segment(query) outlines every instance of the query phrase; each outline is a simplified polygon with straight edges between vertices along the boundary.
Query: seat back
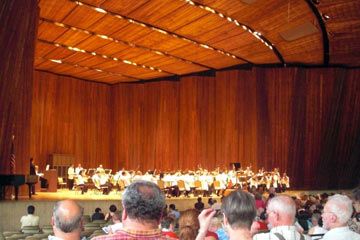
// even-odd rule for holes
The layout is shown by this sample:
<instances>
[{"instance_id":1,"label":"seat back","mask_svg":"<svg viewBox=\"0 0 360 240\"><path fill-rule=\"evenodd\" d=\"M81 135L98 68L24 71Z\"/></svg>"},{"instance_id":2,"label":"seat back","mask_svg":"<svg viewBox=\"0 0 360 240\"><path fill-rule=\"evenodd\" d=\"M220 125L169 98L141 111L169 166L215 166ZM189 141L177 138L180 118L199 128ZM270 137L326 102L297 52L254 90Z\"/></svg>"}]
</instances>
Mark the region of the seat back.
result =
<instances>
[{"instance_id":1,"label":"seat back","mask_svg":"<svg viewBox=\"0 0 360 240\"><path fill-rule=\"evenodd\" d=\"M162 191L165 187L165 185L164 181L160 180L159 181L158 179L157 184Z\"/></svg>"},{"instance_id":2,"label":"seat back","mask_svg":"<svg viewBox=\"0 0 360 240\"><path fill-rule=\"evenodd\" d=\"M194 183L195 188L197 188L201 189L202 185L201 186L201 181L198 180L197 179Z\"/></svg>"},{"instance_id":3,"label":"seat back","mask_svg":"<svg viewBox=\"0 0 360 240\"><path fill-rule=\"evenodd\" d=\"M180 191L185 190L185 184L183 180L179 180L177 181L178 187Z\"/></svg>"}]
</instances>

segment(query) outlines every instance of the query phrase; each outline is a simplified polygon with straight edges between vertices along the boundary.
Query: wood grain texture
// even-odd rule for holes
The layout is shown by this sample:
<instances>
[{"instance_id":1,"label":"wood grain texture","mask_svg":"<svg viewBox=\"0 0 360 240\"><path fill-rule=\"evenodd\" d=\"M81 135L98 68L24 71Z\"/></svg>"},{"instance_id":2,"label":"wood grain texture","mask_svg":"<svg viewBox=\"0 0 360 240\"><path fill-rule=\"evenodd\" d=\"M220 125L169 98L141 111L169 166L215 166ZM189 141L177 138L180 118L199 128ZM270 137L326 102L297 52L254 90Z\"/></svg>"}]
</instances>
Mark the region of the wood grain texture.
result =
<instances>
[{"instance_id":1,"label":"wood grain texture","mask_svg":"<svg viewBox=\"0 0 360 240\"><path fill-rule=\"evenodd\" d=\"M123 168L140 170L157 169L163 170L194 169L200 165L204 168L229 167L229 163L241 162L243 166L251 165L255 170L262 167L269 170L278 166L282 172L287 171L292 180L293 187L305 189L344 188L356 185L358 180L356 171L359 167L360 143L360 85L356 79L360 71L339 68L319 69L294 68L278 69L254 68L250 70L233 70L216 72L216 76L190 76L181 78L177 81L162 81L139 84L127 84L107 85L91 83L35 71L33 102L32 135L32 155L43 164L49 154L53 152L75 154L77 161L88 167L94 167L101 163L115 170Z\"/></svg>"},{"instance_id":2,"label":"wood grain texture","mask_svg":"<svg viewBox=\"0 0 360 240\"><path fill-rule=\"evenodd\" d=\"M34 57L36 31L39 12L36 1L1 1L0 6L0 50L1 54L0 63L0 80L1 78L0 90L0 173L9 174L9 163L11 147L11 136L15 135L15 147L16 169L15 173L20 174L28 173L29 168L30 125L32 80Z\"/></svg>"}]
</instances>

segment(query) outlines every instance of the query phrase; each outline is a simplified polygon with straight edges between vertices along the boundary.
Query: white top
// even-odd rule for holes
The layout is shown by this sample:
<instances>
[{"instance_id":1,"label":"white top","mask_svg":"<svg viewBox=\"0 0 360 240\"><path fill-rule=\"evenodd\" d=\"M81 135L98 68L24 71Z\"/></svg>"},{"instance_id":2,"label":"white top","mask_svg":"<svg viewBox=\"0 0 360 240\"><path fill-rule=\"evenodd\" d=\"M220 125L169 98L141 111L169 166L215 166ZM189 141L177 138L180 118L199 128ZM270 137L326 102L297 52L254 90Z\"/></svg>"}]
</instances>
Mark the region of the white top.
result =
<instances>
[{"instance_id":1,"label":"white top","mask_svg":"<svg viewBox=\"0 0 360 240\"><path fill-rule=\"evenodd\" d=\"M109 225L108 228L111 229L112 233L114 233L118 230L121 230L122 228L122 223L120 222L121 223L112 224L114 225Z\"/></svg>"},{"instance_id":2,"label":"white top","mask_svg":"<svg viewBox=\"0 0 360 240\"><path fill-rule=\"evenodd\" d=\"M257 234L253 236L253 240L279 240L279 238L273 233L279 233L287 240L300 240L301 235L300 234L296 229L295 226L277 226L279 227L272 228L270 232L268 233L263 233ZM306 240L310 240L312 239L308 236L305 236L304 234L304 239Z\"/></svg>"},{"instance_id":3,"label":"white top","mask_svg":"<svg viewBox=\"0 0 360 240\"><path fill-rule=\"evenodd\" d=\"M69 167L68 170L68 179L74 179L75 171L76 170L72 167Z\"/></svg>"},{"instance_id":4,"label":"white top","mask_svg":"<svg viewBox=\"0 0 360 240\"><path fill-rule=\"evenodd\" d=\"M21 229L25 226L39 226L39 220L40 220L39 216L31 215L33 214L29 214L25 216L22 216L20 220L21 224Z\"/></svg>"},{"instance_id":5,"label":"white top","mask_svg":"<svg viewBox=\"0 0 360 240\"><path fill-rule=\"evenodd\" d=\"M350 230L348 226L344 226L346 227L341 227L332 229L325 234L323 238L323 240L360 240L360 234L358 234Z\"/></svg>"},{"instance_id":6,"label":"white top","mask_svg":"<svg viewBox=\"0 0 360 240\"><path fill-rule=\"evenodd\" d=\"M314 230L312 234L310 235L315 234L324 234L329 231L326 230L326 229L319 226L314 226L313 228ZM323 237L319 236L314 236L310 238L313 240L320 239Z\"/></svg>"}]
</instances>

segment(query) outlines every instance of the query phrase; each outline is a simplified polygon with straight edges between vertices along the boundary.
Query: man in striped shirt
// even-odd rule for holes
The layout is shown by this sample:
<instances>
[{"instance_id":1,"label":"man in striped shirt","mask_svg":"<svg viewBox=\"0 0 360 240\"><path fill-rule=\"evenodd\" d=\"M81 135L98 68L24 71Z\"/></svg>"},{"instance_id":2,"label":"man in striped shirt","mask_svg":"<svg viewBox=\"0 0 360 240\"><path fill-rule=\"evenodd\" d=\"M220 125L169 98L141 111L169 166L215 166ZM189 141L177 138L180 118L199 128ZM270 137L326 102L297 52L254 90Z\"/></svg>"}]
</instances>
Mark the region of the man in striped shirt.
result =
<instances>
[{"instance_id":1,"label":"man in striped shirt","mask_svg":"<svg viewBox=\"0 0 360 240\"><path fill-rule=\"evenodd\" d=\"M122 219L123 228L121 230L117 230L114 234L95 237L94 240L126 240L139 239L137 240L145 239L149 240L162 239L169 239L169 236L163 235L159 227L160 220L165 204L165 198L161 190L156 184L146 181L140 180L132 183L126 189L122 197L123 212Z\"/></svg>"}]
</instances>

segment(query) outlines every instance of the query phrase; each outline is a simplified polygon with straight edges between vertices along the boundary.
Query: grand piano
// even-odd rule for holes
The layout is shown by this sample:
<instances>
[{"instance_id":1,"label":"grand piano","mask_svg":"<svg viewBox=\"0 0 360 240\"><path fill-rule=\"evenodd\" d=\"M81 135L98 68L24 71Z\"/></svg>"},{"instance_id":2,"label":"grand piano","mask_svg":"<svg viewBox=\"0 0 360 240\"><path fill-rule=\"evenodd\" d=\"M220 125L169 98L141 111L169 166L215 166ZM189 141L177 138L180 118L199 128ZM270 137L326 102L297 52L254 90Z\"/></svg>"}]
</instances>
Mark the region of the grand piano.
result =
<instances>
[{"instance_id":1,"label":"grand piano","mask_svg":"<svg viewBox=\"0 0 360 240\"><path fill-rule=\"evenodd\" d=\"M32 185L37 183L38 181L38 176L36 175L32 175L12 174L8 174L4 175L0 174L0 200L6 199L5 198L5 187L8 186L14 186L15 192L15 200L18 200L18 192L19 186L26 184L28 185L29 191L29 197L31 200L31 193L32 193L31 189Z\"/></svg>"}]
</instances>

